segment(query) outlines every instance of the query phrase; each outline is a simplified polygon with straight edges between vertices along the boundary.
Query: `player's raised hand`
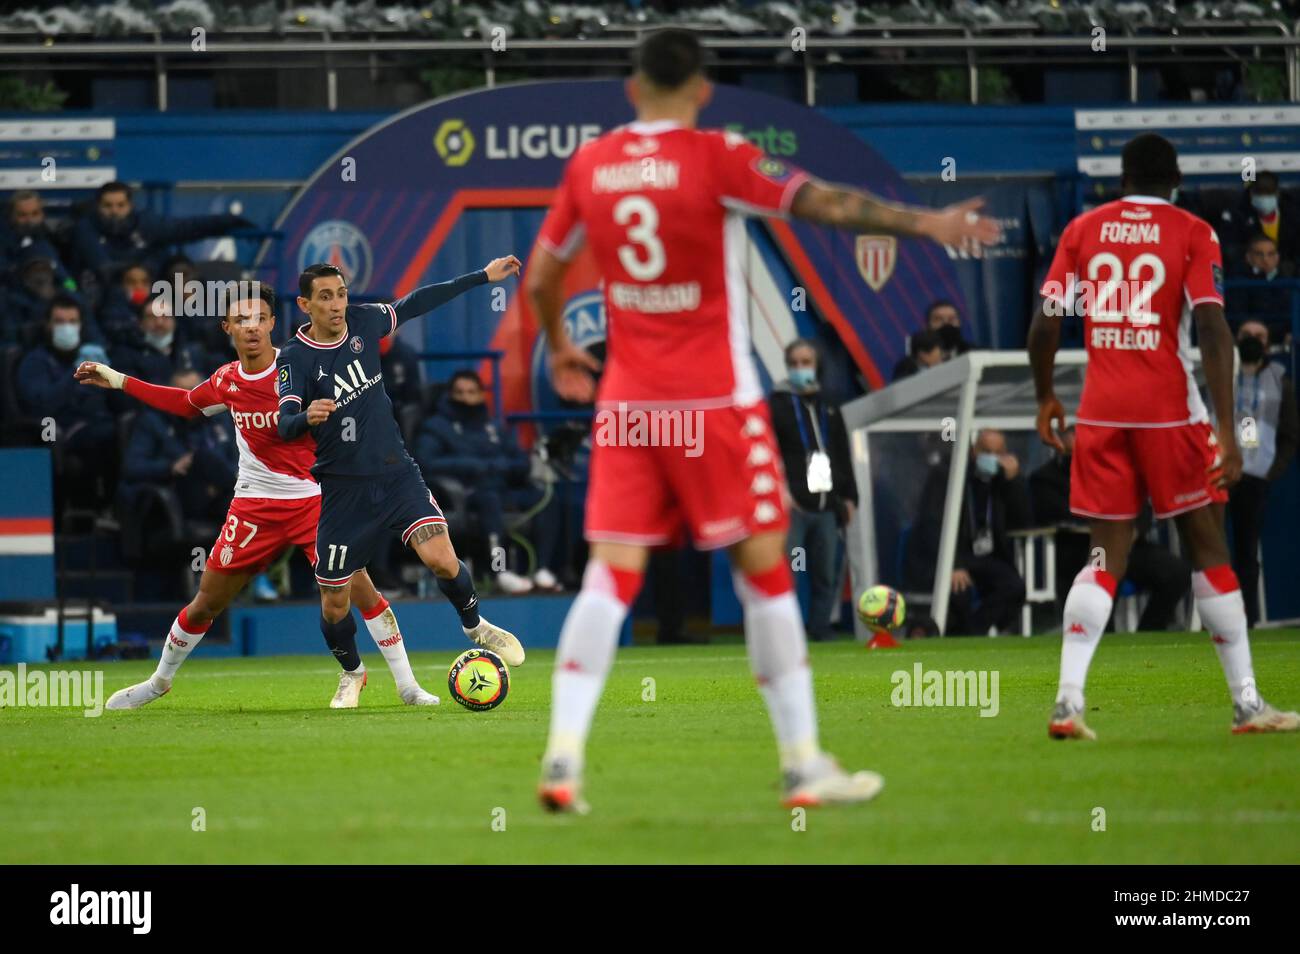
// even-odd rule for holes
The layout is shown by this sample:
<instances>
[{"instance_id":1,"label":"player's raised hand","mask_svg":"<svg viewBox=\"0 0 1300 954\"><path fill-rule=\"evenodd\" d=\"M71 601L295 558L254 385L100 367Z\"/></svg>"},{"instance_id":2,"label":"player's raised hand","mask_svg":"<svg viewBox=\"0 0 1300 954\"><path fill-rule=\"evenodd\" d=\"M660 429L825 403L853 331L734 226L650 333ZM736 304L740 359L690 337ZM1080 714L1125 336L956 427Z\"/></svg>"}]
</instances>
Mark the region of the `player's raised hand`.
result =
<instances>
[{"instance_id":1,"label":"player's raised hand","mask_svg":"<svg viewBox=\"0 0 1300 954\"><path fill-rule=\"evenodd\" d=\"M1065 446L1059 435L1066 428L1065 411L1059 400L1053 395L1039 401L1036 424L1038 433L1043 443L1065 454Z\"/></svg>"},{"instance_id":2,"label":"player's raised hand","mask_svg":"<svg viewBox=\"0 0 1300 954\"><path fill-rule=\"evenodd\" d=\"M946 207L936 211L929 216L926 231L927 236L946 245L961 248L976 245L994 245L1001 237L1001 229L996 220L979 214L985 199L976 197Z\"/></svg>"},{"instance_id":3,"label":"player's raised hand","mask_svg":"<svg viewBox=\"0 0 1300 954\"><path fill-rule=\"evenodd\" d=\"M521 267L520 259L512 255L491 260L484 269L490 282L499 282L509 276L519 274Z\"/></svg>"},{"instance_id":4,"label":"player's raised hand","mask_svg":"<svg viewBox=\"0 0 1300 954\"><path fill-rule=\"evenodd\" d=\"M122 389L124 385L125 375L104 364L91 361L83 361L74 372L74 377L79 383L109 389Z\"/></svg>"},{"instance_id":5,"label":"player's raised hand","mask_svg":"<svg viewBox=\"0 0 1300 954\"><path fill-rule=\"evenodd\" d=\"M337 408L336 402L330 399L317 399L310 404L307 410L307 421L310 426L315 426L326 420Z\"/></svg>"},{"instance_id":6,"label":"player's raised hand","mask_svg":"<svg viewBox=\"0 0 1300 954\"><path fill-rule=\"evenodd\" d=\"M549 359L552 383L557 393L564 399L579 403L593 403L595 396L595 376L601 369L601 364L594 356L569 342L563 346L550 352Z\"/></svg>"}]
</instances>

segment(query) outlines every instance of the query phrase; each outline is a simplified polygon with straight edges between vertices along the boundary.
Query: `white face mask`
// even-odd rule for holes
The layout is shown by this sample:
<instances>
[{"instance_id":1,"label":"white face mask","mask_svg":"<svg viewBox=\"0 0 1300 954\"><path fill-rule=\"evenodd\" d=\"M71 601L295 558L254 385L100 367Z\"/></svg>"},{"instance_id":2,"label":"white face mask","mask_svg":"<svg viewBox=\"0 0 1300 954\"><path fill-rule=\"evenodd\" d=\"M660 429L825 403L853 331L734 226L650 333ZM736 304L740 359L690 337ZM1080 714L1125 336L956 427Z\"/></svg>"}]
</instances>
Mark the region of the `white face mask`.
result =
<instances>
[{"instance_id":1,"label":"white face mask","mask_svg":"<svg viewBox=\"0 0 1300 954\"><path fill-rule=\"evenodd\" d=\"M51 338L54 348L61 351L71 351L76 349L80 343L81 328L79 324L63 323L54 326L51 333Z\"/></svg>"}]
</instances>

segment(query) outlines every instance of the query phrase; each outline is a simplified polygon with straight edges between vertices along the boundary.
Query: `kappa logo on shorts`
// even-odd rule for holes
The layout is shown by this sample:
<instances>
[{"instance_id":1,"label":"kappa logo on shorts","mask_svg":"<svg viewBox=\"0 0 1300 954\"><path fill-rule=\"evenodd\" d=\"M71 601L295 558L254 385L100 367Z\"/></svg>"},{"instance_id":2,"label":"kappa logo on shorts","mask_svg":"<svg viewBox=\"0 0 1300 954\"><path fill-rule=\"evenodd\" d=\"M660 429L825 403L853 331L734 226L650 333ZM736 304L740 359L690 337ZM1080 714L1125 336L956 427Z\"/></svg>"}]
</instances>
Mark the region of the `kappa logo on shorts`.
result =
<instances>
[{"instance_id":1,"label":"kappa logo on shorts","mask_svg":"<svg viewBox=\"0 0 1300 954\"><path fill-rule=\"evenodd\" d=\"M756 474L750 488L753 495L759 496L767 494L775 490L776 486L775 479L770 474L763 472Z\"/></svg>"},{"instance_id":2,"label":"kappa logo on shorts","mask_svg":"<svg viewBox=\"0 0 1300 954\"><path fill-rule=\"evenodd\" d=\"M754 510L754 518L756 522L761 524L770 523L778 519L780 513L776 505L768 501L760 501L756 506Z\"/></svg>"},{"instance_id":3,"label":"kappa logo on shorts","mask_svg":"<svg viewBox=\"0 0 1300 954\"><path fill-rule=\"evenodd\" d=\"M772 460L772 454L769 448L763 444L754 444L751 449L746 462L751 466L764 466Z\"/></svg>"}]
</instances>

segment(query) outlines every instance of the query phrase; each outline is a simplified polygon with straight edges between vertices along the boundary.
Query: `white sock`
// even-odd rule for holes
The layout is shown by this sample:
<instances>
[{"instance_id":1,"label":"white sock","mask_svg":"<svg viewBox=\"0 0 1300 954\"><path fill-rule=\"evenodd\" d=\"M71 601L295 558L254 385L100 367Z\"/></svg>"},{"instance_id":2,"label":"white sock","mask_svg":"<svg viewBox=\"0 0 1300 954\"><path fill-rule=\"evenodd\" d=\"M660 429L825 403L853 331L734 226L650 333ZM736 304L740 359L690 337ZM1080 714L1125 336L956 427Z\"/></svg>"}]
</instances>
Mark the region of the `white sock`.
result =
<instances>
[{"instance_id":1,"label":"white sock","mask_svg":"<svg viewBox=\"0 0 1300 954\"><path fill-rule=\"evenodd\" d=\"M1237 579L1230 567L1225 565L1195 572L1192 579L1193 593L1202 623L1209 632L1230 690L1233 703L1252 710L1261 704L1255 681L1248 636L1248 623Z\"/></svg>"},{"instance_id":2,"label":"white sock","mask_svg":"<svg viewBox=\"0 0 1300 954\"><path fill-rule=\"evenodd\" d=\"M820 754L812 675L807 656L806 637L801 612L793 589L771 594L754 585L739 572L734 572L733 583L743 608L743 622L750 664L767 707L777 740L782 771L796 768ZM773 590L780 585L779 580L769 584Z\"/></svg>"},{"instance_id":3,"label":"white sock","mask_svg":"<svg viewBox=\"0 0 1300 954\"><path fill-rule=\"evenodd\" d=\"M383 656L395 680L398 692L418 687L418 683L411 667L396 618L388 601L381 595L378 603L368 611L363 611L362 615L369 633Z\"/></svg>"},{"instance_id":4,"label":"white sock","mask_svg":"<svg viewBox=\"0 0 1300 954\"><path fill-rule=\"evenodd\" d=\"M178 669L204 636L211 625L211 621L200 628L188 621L184 607L172 624L164 645L161 656L151 680L156 684L169 685L173 679Z\"/></svg>"},{"instance_id":5,"label":"white sock","mask_svg":"<svg viewBox=\"0 0 1300 954\"><path fill-rule=\"evenodd\" d=\"M581 590L570 608L560 634L552 683L552 707L546 758L565 756L574 760L580 770L593 716L614 658L618 637L635 590L620 595L616 573L639 582L640 575L617 571L598 561L590 560L585 571Z\"/></svg>"},{"instance_id":6,"label":"white sock","mask_svg":"<svg viewBox=\"0 0 1300 954\"><path fill-rule=\"evenodd\" d=\"M1084 691L1088 670L1111 613L1117 581L1106 571L1086 566L1076 577L1066 598L1063 614L1063 637L1057 702L1067 701L1073 709L1082 709L1084 702Z\"/></svg>"}]
</instances>

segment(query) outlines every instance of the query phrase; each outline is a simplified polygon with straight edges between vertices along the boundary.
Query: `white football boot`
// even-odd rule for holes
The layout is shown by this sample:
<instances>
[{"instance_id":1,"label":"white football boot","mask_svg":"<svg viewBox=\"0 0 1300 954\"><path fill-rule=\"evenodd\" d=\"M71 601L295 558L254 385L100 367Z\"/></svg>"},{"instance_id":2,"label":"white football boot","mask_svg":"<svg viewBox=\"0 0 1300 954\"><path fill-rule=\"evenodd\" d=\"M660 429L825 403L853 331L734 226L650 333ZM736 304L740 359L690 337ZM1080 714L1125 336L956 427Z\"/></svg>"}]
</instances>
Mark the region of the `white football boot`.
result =
<instances>
[{"instance_id":1,"label":"white football boot","mask_svg":"<svg viewBox=\"0 0 1300 954\"><path fill-rule=\"evenodd\" d=\"M513 667L522 665L525 659L525 652L519 640L511 633L490 623L481 616L479 625L472 630L462 627L468 638L481 648L497 653L508 666Z\"/></svg>"},{"instance_id":2,"label":"white football boot","mask_svg":"<svg viewBox=\"0 0 1300 954\"><path fill-rule=\"evenodd\" d=\"M418 685L398 693L404 704L414 706L435 706L440 704L439 697L425 690Z\"/></svg>"},{"instance_id":3,"label":"white football boot","mask_svg":"<svg viewBox=\"0 0 1300 954\"><path fill-rule=\"evenodd\" d=\"M567 756L550 756L543 760L542 778L537 792L543 808L553 813L568 813L584 815L591 811L589 806L582 796L582 782L581 773L577 766L577 760Z\"/></svg>"},{"instance_id":4,"label":"white football boot","mask_svg":"<svg viewBox=\"0 0 1300 954\"><path fill-rule=\"evenodd\" d=\"M171 690L170 682L163 684L160 688L152 677L150 679L115 692L108 700L105 707L111 710L119 710L138 709L160 698Z\"/></svg>"},{"instance_id":5,"label":"white football boot","mask_svg":"<svg viewBox=\"0 0 1300 954\"><path fill-rule=\"evenodd\" d=\"M819 806L837 804L849 804L868 801L877 796L884 787L884 780L879 774L871 771L845 772L829 754L821 753L800 769L787 771L785 775L785 793L781 803L787 808Z\"/></svg>"},{"instance_id":6,"label":"white football boot","mask_svg":"<svg viewBox=\"0 0 1300 954\"><path fill-rule=\"evenodd\" d=\"M1080 739L1094 742L1097 737L1095 732L1084 723L1082 707L1075 709L1068 701L1062 700L1056 704L1049 721L1048 733L1050 738L1061 740L1066 739Z\"/></svg>"},{"instance_id":7,"label":"white football boot","mask_svg":"<svg viewBox=\"0 0 1300 954\"><path fill-rule=\"evenodd\" d=\"M330 709L350 709L358 707L360 694L367 682L368 678L366 669L363 665L354 672L343 671L340 675L339 686L330 703Z\"/></svg>"},{"instance_id":8,"label":"white football boot","mask_svg":"<svg viewBox=\"0 0 1300 954\"><path fill-rule=\"evenodd\" d=\"M1234 720L1232 730L1232 734L1280 732L1295 731L1300 728L1300 714L1293 712L1284 712L1261 700L1257 707L1247 708L1240 705L1234 705Z\"/></svg>"}]
</instances>

